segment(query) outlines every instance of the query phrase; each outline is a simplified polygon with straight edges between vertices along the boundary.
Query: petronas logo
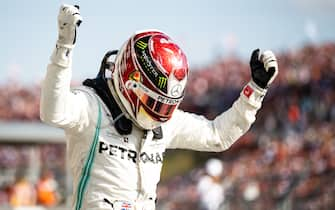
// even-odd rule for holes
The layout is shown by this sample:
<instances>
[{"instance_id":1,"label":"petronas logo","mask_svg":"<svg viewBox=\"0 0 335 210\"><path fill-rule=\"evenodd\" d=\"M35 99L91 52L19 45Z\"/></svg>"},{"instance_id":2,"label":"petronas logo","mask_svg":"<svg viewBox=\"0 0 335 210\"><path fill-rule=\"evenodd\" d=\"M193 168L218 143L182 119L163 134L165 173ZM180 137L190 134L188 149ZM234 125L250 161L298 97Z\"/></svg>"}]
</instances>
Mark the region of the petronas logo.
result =
<instances>
[{"instance_id":1,"label":"petronas logo","mask_svg":"<svg viewBox=\"0 0 335 210\"><path fill-rule=\"evenodd\" d=\"M146 43L142 41L138 41L136 44L136 46L142 50L146 49L148 45L147 43L146 45Z\"/></svg>"},{"instance_id":2,"label":"petronas logo","mask_svg":"<svg viewBox=\"0 0 335 210\"><path fill-rule=\"evenodd\" d=\"M160 76L158 82L158 87L161 89L166 87L167 83L167 78L165 77Z\"/></svg>"}]
</instances>

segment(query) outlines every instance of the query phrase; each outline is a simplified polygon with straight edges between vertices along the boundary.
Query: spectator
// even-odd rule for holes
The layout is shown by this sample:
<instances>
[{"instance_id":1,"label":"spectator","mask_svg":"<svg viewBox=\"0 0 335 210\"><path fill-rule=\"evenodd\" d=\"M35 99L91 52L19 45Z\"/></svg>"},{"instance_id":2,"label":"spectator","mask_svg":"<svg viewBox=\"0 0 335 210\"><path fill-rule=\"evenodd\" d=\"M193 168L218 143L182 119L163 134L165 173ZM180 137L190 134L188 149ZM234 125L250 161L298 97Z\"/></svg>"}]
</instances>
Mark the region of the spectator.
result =
<instances>
[{"instance_id":1,"label":"spectator","mask_svg":"<svg viewBox=\"0 0 335 210\"><path fill-rule=\"evenodd\" d=\"M17 179L15 183L12 187L9 198L10 204L13 207L27 207L36 205L36 191L33 184L28 181L22 171L21 170L18 174Z\"/></svg>"},{"instance_id":2,"label":"spectator","mask_svg":"<svg viewBox=\"0 0 335 210\"><path fill-rule=\"evenodd\" d=\"M218 210L224 200L224 190L222 182L223 165L221 161L222 160L215 159L211 159L206 162L205 170L206 168L206 174L200 178L199 182L198 183L197 188L200 198L200 204L203 210Z\"/></svg>"},{"instance_id":3,"label":"spectator","mask_svg":"<svg viewBox=\"0 0 335 210\"><path fill-rule=\"evenodd\" d=\"M44 170L37 184L37 201L40 205L48 207L56 206L59 202L60 198L60 195L58 191L58 184L56 180L54 178L52 171L48 170Z\"/></svg>"}]
</instances>

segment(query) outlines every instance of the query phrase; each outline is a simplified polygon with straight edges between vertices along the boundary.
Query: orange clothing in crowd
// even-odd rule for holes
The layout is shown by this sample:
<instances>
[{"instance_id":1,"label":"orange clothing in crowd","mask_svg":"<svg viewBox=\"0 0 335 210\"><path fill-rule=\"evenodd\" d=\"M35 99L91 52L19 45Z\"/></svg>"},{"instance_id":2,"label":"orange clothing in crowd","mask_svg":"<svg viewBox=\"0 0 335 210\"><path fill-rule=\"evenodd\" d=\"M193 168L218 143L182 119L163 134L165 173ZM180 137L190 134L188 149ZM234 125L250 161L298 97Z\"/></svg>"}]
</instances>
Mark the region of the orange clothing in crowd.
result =
<instances>
[{"instance_id":1,"label":"orange clothing in crowd","mask_svg":"<svg viewBox=\"0 0 335 210\"><path fill-rule=\"evenodd\" d=\"M57 182L51 177L45 177L40 180L37 185L37 199L39 204L46 206L55 206L58 202L59 199L57 198L59 197L57 191Z\"/></svg>"},{"instance_id":2,"label":"orange clothing in crowd","mask_svg":"<svg viewBox=\"0 0 335 210\"><path fill-rule=\"evenodd\" d=\"M31 183L24 179L22 179L17 182L14 185L10 194L10 199L9 197L10 203L10 205L14 207L27 206L32 206L36 204L36 192L34 187Z\"/></svg>"}]
</instances>

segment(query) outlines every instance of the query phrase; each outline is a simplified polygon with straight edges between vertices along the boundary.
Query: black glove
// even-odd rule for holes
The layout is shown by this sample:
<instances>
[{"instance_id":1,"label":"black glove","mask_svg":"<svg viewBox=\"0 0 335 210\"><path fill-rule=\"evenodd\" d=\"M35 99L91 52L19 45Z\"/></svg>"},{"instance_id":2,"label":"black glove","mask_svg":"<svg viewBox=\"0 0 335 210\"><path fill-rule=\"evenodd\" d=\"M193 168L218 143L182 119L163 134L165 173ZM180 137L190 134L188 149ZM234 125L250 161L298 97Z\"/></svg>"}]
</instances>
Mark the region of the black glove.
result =
<instances>
[{"instance_id":1,"label":"black glove","mask_svg":"<svg viewBox=\"0 0 335 210\"><path fill-rule=\"evenodd\" d=\"M260 51L259 49L255 49L252 53L250 61L250 65L252 76L253 81L260 87L264 89L268 88L268 87L273 81L274 80L278 73L278 66L276 58L272 51L266 50L268 51L264 51L261 55L259 55Z\"/></svg>"}]
</instances>

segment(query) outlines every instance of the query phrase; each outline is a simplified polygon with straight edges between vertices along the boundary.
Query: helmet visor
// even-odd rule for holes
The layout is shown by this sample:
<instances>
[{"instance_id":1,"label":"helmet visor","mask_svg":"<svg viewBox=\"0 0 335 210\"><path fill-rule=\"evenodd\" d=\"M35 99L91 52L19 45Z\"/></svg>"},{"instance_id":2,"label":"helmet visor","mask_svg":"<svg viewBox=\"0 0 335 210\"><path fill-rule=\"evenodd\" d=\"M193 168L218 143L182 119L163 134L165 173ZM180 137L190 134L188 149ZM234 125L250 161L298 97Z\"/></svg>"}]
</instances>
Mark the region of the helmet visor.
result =
<instances>
[{"instance_id":1,"label":"helmet visor","mask_svg":"<svg viewBox=\"0 0 335 210\"><path fill-rule=\"evenodd\" d=\"M150 112L158 116L151 116L154 118L159 121L164 121L168 120L171 116L176 107L177 107L182 100L183 97L177 98L172 98L166 97L156 93L145 86L141 83L132 80L128 80L126 86L127 88L132 90L136 95L144 106L148 109L150 110Z\"/></svg>"}]
</instances>

